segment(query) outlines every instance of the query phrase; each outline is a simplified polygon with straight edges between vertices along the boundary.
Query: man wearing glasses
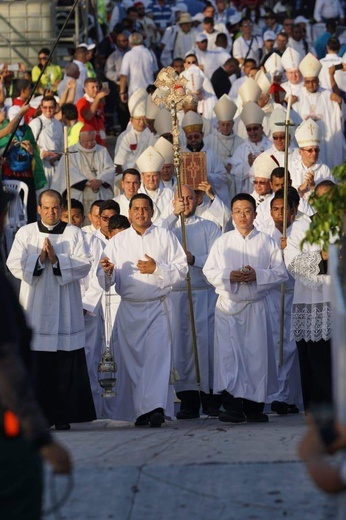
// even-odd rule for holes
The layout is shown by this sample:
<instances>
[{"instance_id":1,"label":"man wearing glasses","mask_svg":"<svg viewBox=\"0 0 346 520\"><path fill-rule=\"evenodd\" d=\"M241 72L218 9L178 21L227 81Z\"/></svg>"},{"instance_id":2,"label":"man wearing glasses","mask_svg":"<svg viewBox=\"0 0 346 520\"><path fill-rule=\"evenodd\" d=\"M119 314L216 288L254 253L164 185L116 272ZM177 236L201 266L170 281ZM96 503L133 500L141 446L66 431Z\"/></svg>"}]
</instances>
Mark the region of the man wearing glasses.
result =
<instances>
[{"instance_id":1,"label":"man wearing glasses","mask_svg":"<svg viewBox=\"0 0 346 520\"><path fill-rule=\"evenodd\" d=\"M316 122L309 118L301 124L296 130L295 135L299 148L299 155L293 163L292 168L290 169L292 177L292 184L298 191L300 196L307 200L315 189L316 185L323 180L329 179L335 182L328 166L319 160L320 146L322 134L320 128Z\"/></svg>"}]
</instances>

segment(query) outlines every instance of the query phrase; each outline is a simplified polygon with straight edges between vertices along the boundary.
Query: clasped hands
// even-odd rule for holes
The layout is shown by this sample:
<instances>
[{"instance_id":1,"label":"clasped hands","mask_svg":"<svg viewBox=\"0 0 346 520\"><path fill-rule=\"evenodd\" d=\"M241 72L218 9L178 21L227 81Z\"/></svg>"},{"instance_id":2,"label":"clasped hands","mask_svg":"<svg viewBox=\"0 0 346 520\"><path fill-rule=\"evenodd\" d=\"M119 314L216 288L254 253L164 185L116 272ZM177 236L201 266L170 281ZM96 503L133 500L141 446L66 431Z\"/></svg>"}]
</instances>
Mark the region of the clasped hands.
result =
<instances>
[{"instance_id":1,"label":"clasped hands","mask_svg":"<svg viewBox=\"0 0 346 520\"><path fill-rule=\"evenodd\" d=\"M57 257L53 246L48 238L45 238L44 241L41 253L39 257L41 264L45 264L47 260L47 259L53 264L57 263L58 261L58 257Z\"/></svg>"}]
</instances>

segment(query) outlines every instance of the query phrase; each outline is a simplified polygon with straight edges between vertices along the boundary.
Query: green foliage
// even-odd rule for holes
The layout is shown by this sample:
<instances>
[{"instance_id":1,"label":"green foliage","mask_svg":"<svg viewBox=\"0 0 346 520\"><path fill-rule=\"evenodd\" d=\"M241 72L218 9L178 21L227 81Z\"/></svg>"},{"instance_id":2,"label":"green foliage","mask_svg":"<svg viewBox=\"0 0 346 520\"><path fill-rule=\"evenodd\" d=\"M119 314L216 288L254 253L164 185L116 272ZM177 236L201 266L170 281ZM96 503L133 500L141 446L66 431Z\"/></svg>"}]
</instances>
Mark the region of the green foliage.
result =
<instances>
[{"instance_id":1,"label":"green foliage","mask_svg":"<svg viewBox=\"0 0 346 520\"><path fill-rule=\"evenodd\" d=\"M333 243L341 243L343 230L342 221L346 213L346 163L332 169L332 173L338 183L332 190L318 197L314 194L310 197L309 202L316 211L316 215L312 218L312 222L304 240L303 239L302 245L306 242L313 244L318 244L327 252L330 241L330 237L336 237L338 240L333 239Z\"/></svg>"}]
</instances>

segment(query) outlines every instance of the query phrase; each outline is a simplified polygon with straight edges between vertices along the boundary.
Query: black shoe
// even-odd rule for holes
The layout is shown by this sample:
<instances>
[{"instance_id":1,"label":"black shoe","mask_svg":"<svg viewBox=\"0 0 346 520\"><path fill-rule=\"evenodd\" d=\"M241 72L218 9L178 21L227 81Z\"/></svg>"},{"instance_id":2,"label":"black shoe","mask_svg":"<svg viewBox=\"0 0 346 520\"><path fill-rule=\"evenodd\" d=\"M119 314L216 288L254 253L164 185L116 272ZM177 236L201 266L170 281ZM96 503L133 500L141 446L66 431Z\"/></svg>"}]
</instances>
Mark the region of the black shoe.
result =
<instances>
[{"instance_id":1,"label":"black shoe","mask_svg":"<svg viewBox=\"0 0 346 520\"><path fill-rule=\"evenodd\" d=\"M135 422L135 426L139 427L142 426L148 426L149 424L149 418L148 414L145 414L138 417Z\"/></svg>"},{"instance_id":2,"label":"black shoe","mask_svg":"<svg viewBox=\"0 0 346 520\"><path fill-rule=\"evenodd\" d=\"M205 410L203 408L202 413L210 417L218 417L220 415L221 411L220 409L210 408L209 408Z\"/></svg>"},{"instance_id":3,"label":"black shoe","mask_svg":"<svg viewBox=\"0 0 346 520\"><path fill-rule=\"evenodd\" d=\"M195 419L200 417L200 415L199 413L195 413L182 410L181 409L178 413L177 411L176 418L179 419Z\"/></svg>"},{"instance_id":4,"label":"black shoe","mask_svg":"<svg viewBox=\"0 0 346 520\"><path fill-rule=\"evenodd\" d=\"M246 422L246 417L244 413L242 412L235 411L230 411L222 412L218 415L218 419L223 422L239 423L243 423Z\"/></svg>"},{"instance_id":5,"label":"black shoe","mask_svg":"<svg viewBox=\"0 0 346 520\"><path fill-rule=\"evenodd\" d=\"M289 406L286 402L274 401L273 401L271 405L271 410L279 415L287 415L289 412Z\"/></svg>"},{"instance_id":6,"label":"black shoe","mask_svg":"<svg viewBox=\"0 0 346 520\"><path fill-rule=\"evenodd\" d=\"M55 423L55 429L57 430L66 431L71 429L71 427L69 423L59 422L57 423Z\"/></svg>"},{"instance_id":7,"label":"black shoe","mask_svg":"<svg viewBox=\"0 0 346 520\"><path fill-rule=\"evenodd\" d=\"M150 427L161 427L161 426L165 421L163 413L157 411L152 414L149 419Z\"/></svg>"},{"instance_id":8,"label":"black shoe","mask_svg":"<svg viewBox=\"0 0 346 520\"><path fill-rule=\"evenodd\" d=\"M289 404L288 407L288 413L293 414L298 414L299 412L299 408L294 404Z\"/></svg>"},{"instance_id":9,"label":"black shoe","mask_svg":"<svg viewBox=\"0 0 346 520\"><path fill-rule=\"evenodd\" d=\"M268 422L269 420L268 415L263 413L253 413L255 414L250 414L246 416L247 423L248 422L261 423Z\"/></svg>"}]
</instances>

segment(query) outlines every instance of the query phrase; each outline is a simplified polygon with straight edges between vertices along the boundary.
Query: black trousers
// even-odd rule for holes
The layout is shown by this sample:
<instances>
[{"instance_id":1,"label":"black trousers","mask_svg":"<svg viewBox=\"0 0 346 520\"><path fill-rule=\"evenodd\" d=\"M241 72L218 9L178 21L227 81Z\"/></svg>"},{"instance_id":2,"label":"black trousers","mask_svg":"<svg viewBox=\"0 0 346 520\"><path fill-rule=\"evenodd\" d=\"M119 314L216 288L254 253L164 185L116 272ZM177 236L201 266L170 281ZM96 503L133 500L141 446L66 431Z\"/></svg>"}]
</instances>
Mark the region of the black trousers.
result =
<instances>
[{"instance_id":1,"label":"black trousers","mask_svg":"<svg viewBox=\"0 0 346 520\"><path fill-rule=\"evenodd\" d=\"M86 362L84 349L79 349L71 352L60 351L56 352L45 352L33 351L32 355L35 389L38 400L49 423L51 425L61 422L88 422L96 419L96 415L92 396Z\"/></svg>"},{"instance_id":2,"label":"black trousers","mask_svg":"<svg viewBox=\"0 0 346 520\"><path fill-rule=\"evenodd\" d=\"M242 412L246 415L258 414L263 412L264 406L265 403L259 403L243 398L236 398L226 391L222 391L222 404L226 411L233 411Z\"/></svg>"},{"instance_id":3,"label":"black trousers","mask_svg":"<svg viewBox=\"0 0 346 520\"><path fill-rule=\"evenodd\" d=\"M297 342L300 368L302 392L305 412L314 404L325 403L332 403L332 381L331 358L331 347L330 340L326 341L323 339L317 342L301 340Z\"/></svg>"},{"instance_id":4,"label":"black trousers","mask_svg":"<svg viewBox=\"0 0 346 520\"><path fill-rule=\"evenodd\" d=\"M221 396L218 394L213 394L211 390L209 394L202 392L196 391L190 390L192 391L185 391L177 392L177 397L181 400L181 404L180 409L185 412L193 414L199 413L201 404L203 409L207 414L209 410L217 410L221 405Z\"/></svg>"}]
</instances>

